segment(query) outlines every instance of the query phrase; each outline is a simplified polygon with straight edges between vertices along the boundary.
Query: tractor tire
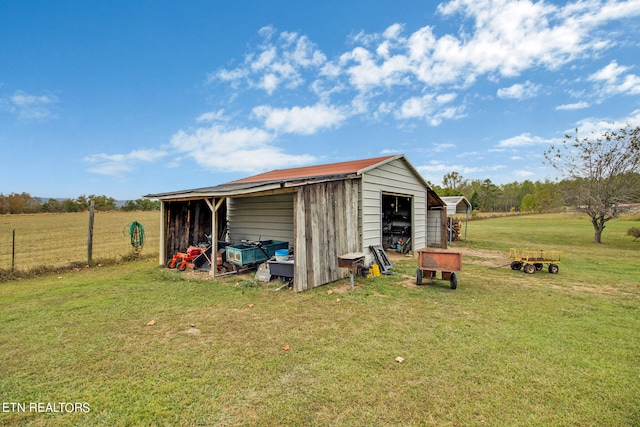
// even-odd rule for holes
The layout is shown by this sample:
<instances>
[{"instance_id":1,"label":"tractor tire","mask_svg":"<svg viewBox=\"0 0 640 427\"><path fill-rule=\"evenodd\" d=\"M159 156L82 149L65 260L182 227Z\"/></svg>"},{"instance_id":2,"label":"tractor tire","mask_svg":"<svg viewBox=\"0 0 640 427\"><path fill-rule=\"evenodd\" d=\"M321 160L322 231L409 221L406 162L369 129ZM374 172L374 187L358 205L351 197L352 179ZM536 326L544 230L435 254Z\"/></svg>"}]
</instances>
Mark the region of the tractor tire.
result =
<instances>
[{"instance_id":1,"label":"tractor tire","mask_svg":"<svg viewBox=\"0 0 640 427\"><path fill-rule=\"evenodd\" d=\"M416 285L421 285L424 283L422 282L423 276L423 272L421 269L417 269L416 274Z\"/></svg>"},{"instance_id":2,"label":"tractor tire","mask_svg":"<svg viewBox=\"0 0 640 427\"><path fill-rule=\"evenodd\" d=\"M457 287L458 282L456 273L452 272L451 274L450 281L450 288L454 290L458 288Z\"/></svg>"},{"instance_id":3,"label":"tractor tire","mask_svg":"<svg viewBox=\"0 0 640 427\"><path fill-rule=\"evenodd\" d=\"M549 264L549 265L548 269L549 273L554 274L558 274L559 270L559 266L555 264Z\"/></svg>"},{"instance_id":4,"label":"tractor tire","mask_svg":"<svg viewBox=\"0 0 640 427\"><path fill-rule=\"evenodd\" d=\"M534 274L536 270L536 269L535 265L531 264L525 264L523 268L525 273L530 274Z\"/></svg>"}]
</instances>

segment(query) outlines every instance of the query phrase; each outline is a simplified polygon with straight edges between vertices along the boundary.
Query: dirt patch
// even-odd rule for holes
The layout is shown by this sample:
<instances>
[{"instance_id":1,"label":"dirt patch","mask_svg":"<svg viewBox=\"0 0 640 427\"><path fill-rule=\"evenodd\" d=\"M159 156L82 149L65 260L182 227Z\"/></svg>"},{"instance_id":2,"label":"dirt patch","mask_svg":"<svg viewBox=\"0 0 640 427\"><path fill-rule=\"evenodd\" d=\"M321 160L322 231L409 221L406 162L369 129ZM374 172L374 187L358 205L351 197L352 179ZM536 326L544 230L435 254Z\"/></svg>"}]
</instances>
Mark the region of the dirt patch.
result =
<instances>
[{"instance_id":1,"label":"dirt patch","mask_svg":"<svg viewBox=\"0 0 640 427\"><path fill-rule=\"evenodd\" d=\"M510 264L508 253L501 251L466 248L457 248L454 250L462 253L463 259L463 263L483 266L494 267L506 266Z\"/></svg>"}]
</instances>

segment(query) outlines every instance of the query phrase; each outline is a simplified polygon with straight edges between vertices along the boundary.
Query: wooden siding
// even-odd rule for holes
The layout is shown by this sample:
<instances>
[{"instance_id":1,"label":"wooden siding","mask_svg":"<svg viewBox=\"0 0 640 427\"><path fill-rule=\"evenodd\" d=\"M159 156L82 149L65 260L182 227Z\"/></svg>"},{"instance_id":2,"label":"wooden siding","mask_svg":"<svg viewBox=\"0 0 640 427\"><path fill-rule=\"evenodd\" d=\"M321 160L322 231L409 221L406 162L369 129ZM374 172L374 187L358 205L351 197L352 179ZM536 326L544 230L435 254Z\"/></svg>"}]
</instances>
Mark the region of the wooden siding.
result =
<instances>
[{"instance_id":1,"label":"wooden siding","mask_svg":"<svg viewBox=\"0 0 640 427\"><path fill-rule=\"evenodd\" d=\"M426 193L427 189L402 159L397 159L366 172L363 176L362 189L362 247L367 248L371 245L380 245L382 239L381 198L383 192L394 194L412 196L412 246L414 250L423 248L427 245L426 234Z\"/></svg>"},{"instance_id":2,"label":"wooden siding","mask_svg":"<svg viewBox=\"0 0 640 427\"><path fill-rule=\"evenodd\" d=\"M349 270L338 268L338 256L346 253L355 252L359 250L358 225L358 181L350 180L343 180L303 186L295 197L296 248L295 252L294 287L296 291L304 291L334 281L347 275Z\"/></svg>"},{"instance_id":3,"label":"wooden siding","mask_svg":"<svg viewBox=\"0 0 640 427\"><path fill-rule=\"evenodd\" d=\"M229 222L229 238L234 243L238 243L242 240L279 240L288 242L292 247L294 243L293 193L228 199L227 218Z\"/></svg>"}]
</instances>

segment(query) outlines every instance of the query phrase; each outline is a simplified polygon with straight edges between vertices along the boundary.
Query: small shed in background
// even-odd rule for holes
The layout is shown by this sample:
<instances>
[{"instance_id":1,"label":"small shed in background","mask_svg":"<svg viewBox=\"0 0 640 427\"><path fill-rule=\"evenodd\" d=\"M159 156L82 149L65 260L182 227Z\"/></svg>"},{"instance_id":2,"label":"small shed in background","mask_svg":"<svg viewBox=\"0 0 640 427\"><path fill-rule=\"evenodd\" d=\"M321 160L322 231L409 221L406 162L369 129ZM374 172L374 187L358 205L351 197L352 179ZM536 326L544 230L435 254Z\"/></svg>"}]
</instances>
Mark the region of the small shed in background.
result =
<instances>
[{"instance_id":1,"label":"small shed in background","mask_svg":"<svg viewBox=\"0 0 640 427\"><path fill-rule=\"evenodd\" d=\"M294 289L301 292L348 276L348 269L338 267L338 257L343 254L357 252L368 253L371 246L382 246L388 250L398 250L400 241L404 250L417 250L428 246L447 247L445 205L403 154L390 156L297 168L276 170L211 187L146 195L150 199L160 199L161 206L160 264L166 265L168 257L192 244L203 241L211 234L217 237L212 239L214 255L223 239L237 245L243 240L275 240L288 242L294 253ZM213 264L211 274L217 274Z\"/></svg>"},{"instance_id":2,"label":"small shed in background","mask_svg":"<svg viewBox=\"0 0 640 427\"><path fill-rule=\"evenodd\" d=\"M463 196L446 196L440 198L446 205L446 212L448 224L447 227L448 241L451 242L454 238L456 231L461 234L461 229L457 230L454 223L456 215L464 216L464 234L463 238L466 239L467 235L468 217L472 210L472 204Z\"/></svg>"}]
</instances>

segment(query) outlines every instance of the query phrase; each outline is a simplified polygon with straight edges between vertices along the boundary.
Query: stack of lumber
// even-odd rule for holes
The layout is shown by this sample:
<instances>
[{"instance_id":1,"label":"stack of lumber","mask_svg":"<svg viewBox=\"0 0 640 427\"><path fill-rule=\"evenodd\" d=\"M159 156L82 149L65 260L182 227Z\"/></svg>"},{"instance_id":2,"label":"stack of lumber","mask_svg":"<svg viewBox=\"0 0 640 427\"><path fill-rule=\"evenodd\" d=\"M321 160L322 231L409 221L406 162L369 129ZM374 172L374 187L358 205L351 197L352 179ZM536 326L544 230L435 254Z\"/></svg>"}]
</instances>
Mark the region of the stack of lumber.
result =
<instances>
[{"instance_id":1,"label":"stack of lumber","mask_svg":"<svg viewBox=\"0 0 640 427\"><path fill-rule=\"evenodd\" d=\"M447 230L448 236L451 231L451 239L452 241L459 240L461 235L462 227L462 221L454 219L453 219L449 222L449 226Z\"/></svg>"}]
</instances>

